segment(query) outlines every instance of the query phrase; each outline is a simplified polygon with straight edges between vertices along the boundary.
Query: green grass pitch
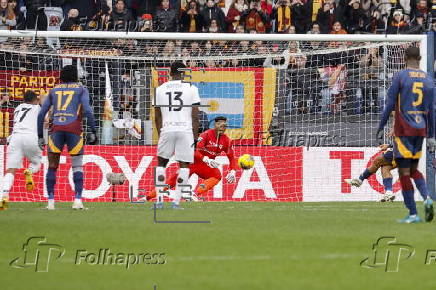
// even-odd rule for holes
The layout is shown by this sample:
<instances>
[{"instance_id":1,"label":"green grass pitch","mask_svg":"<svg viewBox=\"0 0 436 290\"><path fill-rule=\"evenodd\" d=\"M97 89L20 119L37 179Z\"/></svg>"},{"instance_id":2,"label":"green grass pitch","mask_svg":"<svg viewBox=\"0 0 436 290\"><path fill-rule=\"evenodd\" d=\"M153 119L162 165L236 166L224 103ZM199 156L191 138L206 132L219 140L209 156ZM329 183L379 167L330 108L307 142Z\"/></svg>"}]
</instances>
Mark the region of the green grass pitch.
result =
<instances>
[{"instance_id":1,"label":"green grass pitch","mask_svg":"<svg viewBox=\"0 0 436 290\"><path fill-rule=\"evenodd\" d=\"M87 203L88 211L72 211L69 203L57 203L57 210L52 212L41 210L45 203L11 203L8 210L0 212L1 229L0 240L0 287L5 290L22 289L117 289L165 290L250 289L433 289L436 270L436 261L430 259L430 265L425 265L427 250L436 249L436 223L408 225L397 224L395 219L403 217L406 213L402 203L378 204L374 202L321 203L261 203L214 202L210 203L184 203L185 211L162 210L158 212L157 220L210 220L211 224L184 224L154 223L150 204L110 203ZM372 244L381 236L395 236L398 243L408 244L415 249L414 255L408 259L401 253L398 272L385 272L385 267L365 268L359 265L364 258L373 256ZM46 243L61 245L66 250L62 258L50 257L48 272L36 272L35 267L29 264L26 268L11 267L10 262L18 257L24 257L23 246L27 239L36 236L47 237ZM135 264L126 269L121 256L120 265L76 263L77 250L85 250L89 253L98 253L99 249L108 249L112 253L161 253L165 265ZM39 258L47 259L41 245ZM417 205L422 216L422 201Z\"/></svg>"}]
</instances>

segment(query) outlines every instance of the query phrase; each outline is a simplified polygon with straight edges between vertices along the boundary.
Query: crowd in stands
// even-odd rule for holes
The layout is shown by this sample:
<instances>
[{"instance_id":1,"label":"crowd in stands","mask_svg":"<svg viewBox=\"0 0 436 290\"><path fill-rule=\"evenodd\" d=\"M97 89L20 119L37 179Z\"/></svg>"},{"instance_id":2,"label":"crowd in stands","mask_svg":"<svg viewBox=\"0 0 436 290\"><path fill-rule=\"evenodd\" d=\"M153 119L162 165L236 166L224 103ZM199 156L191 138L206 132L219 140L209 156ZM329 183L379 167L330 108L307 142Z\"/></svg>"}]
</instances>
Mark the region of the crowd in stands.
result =
<instances>
[{"instance_id":1,"label":"crowd in stands","mask_svg":"<svg viewBox=\"0 0 436 290\"><path fill-rule=\"evenodd\" d=\"M436 0L235 0L229 1L219 0L0 0L0 29L26 29L74 31L135 31L227 33L353 34L360 33L415 34L427 31L436 31ZM134 116L140 115L136 109L139 102L131 87L133 72L154 67L166 67L172 59L181 59L189 67L223 68L242 67L259 67L274 68L287 72L279 76L280 82L277 103L283 102L280 112L293 116L309 113L319 113L331 115L346 114L376 113L380 110L384 92L382 88L389 73L398 70L402 61L401 51L404 47L387 47L349 48L346 43L310 41L303 42L271 43L263 41L242 41L236 42L214 41L176 41L144 42L128 39L112 41L101 46L132 58L118 59L116 53L111 61L89 58L72 58L71 63L78 66L81 81L89 87L92 95L101 97L92 99L93 105L101 110L106 88L105 64L108 64L112 83L114 110L120 112L129 111ZM67 59L52 53L44 54L45 50L53 49L57 45L51 45L42 39L26 39L17 43L9 40L11 49L0 52L0 67L10 67L17 71L58 70ZM13 51L25 51L32 48L39 49L40 54L26 54ZM315 53L324 47L333 48L334 52ZM0 38L0 47L8 47L7 39ZM92 41L90 48L98 49L99 41ZM56 48L75 49L70 43ZM145 60L135 60L136 55L149 58ZM85 42L78 44L77 48L84 48Z\"/></svg>"},{"instance_id":2,"label":"crowd in stands","mask_svg":"<svg viewBox=\"0 0 436 290\"><path fill-rule=\"evenodd\" d=\"M0 10L1 16L0 29L34 29L45 30L52 24L59 24L61 30L117 30L173 32L188 32L269 33L330 33L337 34L370 33L421 33L427 30L436 29L436 0L232 0L231 2L223 0L0 0ZM60 19L47 19L46 7L58 7L63 10Z\"/></svg>"}]
</instances>

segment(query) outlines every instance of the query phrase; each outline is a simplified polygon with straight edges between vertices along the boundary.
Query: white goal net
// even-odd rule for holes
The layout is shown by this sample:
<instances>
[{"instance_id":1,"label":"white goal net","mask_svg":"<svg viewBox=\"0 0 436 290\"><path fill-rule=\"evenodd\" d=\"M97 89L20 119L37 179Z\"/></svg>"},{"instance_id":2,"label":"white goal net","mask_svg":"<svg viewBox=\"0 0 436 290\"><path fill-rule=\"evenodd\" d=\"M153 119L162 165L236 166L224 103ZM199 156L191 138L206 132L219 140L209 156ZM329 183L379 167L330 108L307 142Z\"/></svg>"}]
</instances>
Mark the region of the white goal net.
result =
<instances>
[{"instance_id":1,"label":"white goal net","mask_svg":"<svg viewBox=\"0 0 436 290\"><path fill-rule=\"evenodd\" d=\"M406 47L413 45L420 46L425 63L425 40L424 36L336 35L258 35L137 33L97 32L38 32L12 32L4 31L0 51L0 182L5 171L6 139L12 132L13 110L21 102L25 91L31 89L43 96L59 82L59 73L62 66L69 64L77 66L81 82L89 89L98 127L99 145L86 145L84 161L84 198L89 201L124 201L135 200L153 188L153 168L156 164L156 133L154 129L152 100L155 88L168 79L168 68L174 60L181 60L190 68L184 79L198 87L202 101L201 129L213 128L215 116L227 116L229 126L226 132L233 140L237 157L248 152L256 159L254 168L246 171L238 170L236 184L228 184L224 178L216 187L204 196L207 201L311 201L334 200L375 200L382 187L375 176L361 190L354 192L342 179L358 175L377 152L375 134L386 93L394 73L404 67L403 55ZM11 201L45 201L46 196L44 179L47 163L44 156L44 165L35 178L37 186L34 192L26 192L22 174L18 174L10 195ZM74 194L70 157L64 150L58 172L55 199L61 201L72 201ZM126 184L113 186L105 180L109 172L124 173L127 179ZM219 160L223 177L228 173L228 158L220 155ZM194 175L190 180L194 187L203 181ZM175 164L168 167L168 176L176 171Z\"/></svg>"}]
</instances>

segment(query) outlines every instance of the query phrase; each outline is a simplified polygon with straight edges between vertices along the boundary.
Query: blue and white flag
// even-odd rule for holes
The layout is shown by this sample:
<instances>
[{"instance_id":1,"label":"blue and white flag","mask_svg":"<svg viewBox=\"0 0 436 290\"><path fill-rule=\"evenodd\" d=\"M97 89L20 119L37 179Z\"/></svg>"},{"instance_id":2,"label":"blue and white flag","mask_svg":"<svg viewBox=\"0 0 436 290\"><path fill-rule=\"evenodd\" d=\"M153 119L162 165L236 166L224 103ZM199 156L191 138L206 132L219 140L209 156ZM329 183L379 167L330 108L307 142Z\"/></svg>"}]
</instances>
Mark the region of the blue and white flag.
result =
<instances>
[{"instance_id":1,"label":"blue and white flag","mask_svg":"<svg viewBox=\"0 0 436 290\"><path fill-rule=\"evenodd\" d=\"M203 107L200 109L206 113L211 127L214 126L213 119L218 116L225 116L228 120L228 129L234 129L243 128L244 120L244 86L242 83L228 82L201 82L199 83L193 83L198 87L201 100L201 105L208 106L210 107Z\"/></svg>"}]
</instances>

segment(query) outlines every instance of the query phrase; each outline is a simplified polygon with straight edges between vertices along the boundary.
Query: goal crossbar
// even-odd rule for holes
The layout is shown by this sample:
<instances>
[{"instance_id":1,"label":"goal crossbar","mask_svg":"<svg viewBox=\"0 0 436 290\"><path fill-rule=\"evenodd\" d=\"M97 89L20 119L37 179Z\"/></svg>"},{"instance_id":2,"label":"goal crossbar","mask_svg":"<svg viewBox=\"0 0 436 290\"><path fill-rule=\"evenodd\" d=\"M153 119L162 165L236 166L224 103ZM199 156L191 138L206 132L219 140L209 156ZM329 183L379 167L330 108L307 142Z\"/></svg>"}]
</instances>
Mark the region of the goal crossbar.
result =
<instances>
[{"instance_id":1,"label":"goal crossbar","mask_svg":"<svg viewBox=\"0 0 436 290\"><path fill-rule=\"evenodd\" d=\"M132 39L155 40L196 40L203 41L212 40L235 41L327 41L374 42L420 42L426 39L427 35L379 35L369 34L353 35L343 34L339 35L325 34L251 34L213 33L179 33L157 32L130 32L98 31L44 31L0 30L0 37L41 37L48 38L52 37L71 38L108 39Z\"/></svg>"}]
</instances>

